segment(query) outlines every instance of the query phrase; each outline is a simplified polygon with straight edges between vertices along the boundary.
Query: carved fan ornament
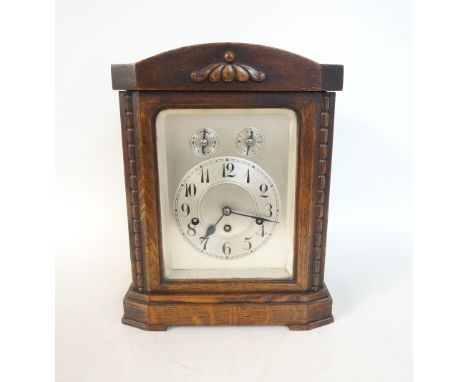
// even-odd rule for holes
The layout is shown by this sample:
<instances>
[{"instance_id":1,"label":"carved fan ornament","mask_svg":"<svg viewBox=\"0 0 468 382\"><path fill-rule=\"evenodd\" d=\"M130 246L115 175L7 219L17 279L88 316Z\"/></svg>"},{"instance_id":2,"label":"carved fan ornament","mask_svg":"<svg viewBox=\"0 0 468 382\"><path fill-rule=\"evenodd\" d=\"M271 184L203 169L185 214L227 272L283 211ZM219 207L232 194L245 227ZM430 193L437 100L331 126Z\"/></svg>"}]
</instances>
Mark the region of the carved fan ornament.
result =
<instances>
[{"instance_id":1,"label":"carved fan ornament","mask_svg":"<svg viewBox=\"0 0 468 382\"><path fill-rule=\"evenodd\" d=\"M265 73L244 64L237 64L233 63L235 56L232 51L226 51L224 54L224 59L226 63L217 63L207 66L201 70L193 71L191 75L192 80L196 82L201 82L207 80L214 83L218 82L222 79L225 82L232 82L234 79L240 82L246 82L250 80L257 82L261 82L266 78Z\"/></svg>"}]
</instances>

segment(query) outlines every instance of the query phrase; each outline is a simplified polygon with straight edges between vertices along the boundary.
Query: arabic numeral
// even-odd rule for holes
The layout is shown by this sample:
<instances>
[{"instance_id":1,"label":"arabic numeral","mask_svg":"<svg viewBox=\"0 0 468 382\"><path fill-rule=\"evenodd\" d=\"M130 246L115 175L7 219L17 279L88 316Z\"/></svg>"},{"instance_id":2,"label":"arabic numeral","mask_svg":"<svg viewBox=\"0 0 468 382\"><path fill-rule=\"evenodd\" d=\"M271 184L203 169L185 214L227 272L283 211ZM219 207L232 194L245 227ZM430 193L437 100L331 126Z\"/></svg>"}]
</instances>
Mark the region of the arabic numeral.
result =
<instances>
[{"instance_id":1,"label":"arabic numeral","mask_svg":"<svg viewBox=\"0 0 468 382\"><path fill-rule=\"evenodd\" d=\"M185 217L189 216L190 212L190 207L187 203L183 203L180 208L183 213L184 218Z\"/></svg>"},{"instance_id":2,"label":"arabic numeral","mask_svg":"<svg viewBox=\"0 0 468 382\"><path fill-rule=\"evenodd\" d=\"M192 236L192 237L196 235L196 230L194 225L191 224L193 223L190 223L186 226L188 227L187 231L187 235Z\"/></svg>"},{"instance_id":3,"label":"arabic numeral","mask_svg":"<svg viewBox=\"0 0 468 382\"><path fill-rule=\"evenodd\" d=\"M264 224L261 224L260 229L255 233L258 235L262 237L265 237L265 231Z\"/></svg>"},{"instance_id":4,"label":"arabic numeral","mask_svg":"<svg viewBox=\"0 0 468 382\"><path fill-rule=\"evenodd\" d=\"M231 254L231 251L230 242L225 242L223 245L222 249L224 254L225 256L226 254L226 256Z\"/></svg>"},{"instance_id":5,"label":"arabic numeral","mask_svg":"<svg viewBox=\"0 0 468 382\"><path fill-rule=\"evenodd\" d=\"M195 184L192 183L188 184L188 182L185 186L185 196L188 197L194 197L196 194L196 188Z\"/></svg>"},{"instance_id":6,"label":"arabic numeral","mask_svg":"<svg viewBox=\"0 0 468 382\"><path fill-rule=\"evenodd\" d=\"M251 237L245 237L244 240L244 250L251 250L252 246L252 244L250 240L253 238Z\"/></svg>"},{"instance_id":7,"label":"arabic numeral","mask_svg":"<svg viewBox=\"0 0 468 382\"><path fill-rule=\"evenodd\" d=\"M246 183L250 183L250 169L247 169L246 176L245 174L246 178Z\"/></svg>"},{"instance_id":8,"label":"arabic numeral","mask_svg":"<svg viewBox=\"0 0 468 382\"><path fill-rule=\"evenodd\" d=\"M225 162L227 163L223 163L222 176L223 177L235 177L234 171L235 167L233 163L231 162Z\"/></svg>"},{"instance_id":9,"label":"arabic numeral","mask_svg":"<svg viewBox=\"0 0 468 382\"><path fill-rule=\"evenodd\" d=\"M266 203L265 206L266 206L268 210L266 214L264 215L267 217L272 217L273 215L273 211L272 209L273 207L271 203Z\"/></svg>"},{"instance_id":10,"label":"arabic numeral","mask_svg":"<svg viewBox=\"0 0 468 382\"><path fill-rule=\"evenodd\" d=\"M264 183L259 186L260 193L261 191L260 197L265 198L266 198L269 196L266 194L268 190L268 188L267 184L264 184Z\"/></svg>"},{"instance_id":11,"label":"arabic numeral","mask_svg":"<svg viewBox=\"0 0 468 382\"><path fill-rule=\"evenodd\" d=\"M198 238L200 239L200 244L203 245L203 250L206 250L207 245L209 237L202 237Z\"/></svg>"},{"instance_id":12,"label":"arabic numeral","mask_svg":"<svg viewBox=\"0 0 468 382\"><path fill-rule=\"evenodd\" d=\"M209 183L209 173L208 169L204 170L203 167L200 172L201 176L201 183Z\"/></svg>"}]
</instances>

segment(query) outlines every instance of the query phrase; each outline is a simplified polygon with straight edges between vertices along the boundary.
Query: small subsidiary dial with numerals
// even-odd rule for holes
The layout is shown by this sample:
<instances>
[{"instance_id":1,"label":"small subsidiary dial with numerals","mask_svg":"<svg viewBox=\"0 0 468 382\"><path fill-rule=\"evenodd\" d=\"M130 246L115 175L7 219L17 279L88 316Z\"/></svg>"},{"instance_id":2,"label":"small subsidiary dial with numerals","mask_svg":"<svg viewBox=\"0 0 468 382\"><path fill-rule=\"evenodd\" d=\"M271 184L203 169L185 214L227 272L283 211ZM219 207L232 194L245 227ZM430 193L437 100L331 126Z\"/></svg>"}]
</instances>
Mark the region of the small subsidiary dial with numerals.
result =
<instances>
[{"instance_id":1,"label":"small subsidiary dial with numerals","mask_svg":"<svg viewBox=\"0 0 468 382\"><path fill-rule=\"evenodd\" d=\"M263 136L260 131L252 127L250 127L242 130L238 133L235 140L235 144L239 152L243 155L248 157L257 155L262 151L264 144L264 140Z\"/></svg>"},{"instance_id":2,"label":"small subsidiary dial with numerals","mask_svg":"<svg viewBox=\"0 0 468 382\"><path fill-rule=\"evenodd\" d=\"M220 259L231 259L241 257L253 253L265 243L273 234L279 223L280 211L280 202L279 193L275 184L268 174L256 164L247 160L235 157L217 157L203 162L195 166L183 177L176 190L174 202L174 216L180 231L186 240L198 251Z\"/></svg>"},{"instance_id":3,"label":"small subsidiary dial with numerals","mask_svg":"<svg viewBox=\"0 0 468 382\"><path fill-rule=\"evenodd\" d=\"M198 156L207 156L213 154L217 150L219 142L218 138L214 130L207 128L202 128L204 129L199 129L193 132L190 139L190 145L194 153Z\"/></svg>"}]
</instances>

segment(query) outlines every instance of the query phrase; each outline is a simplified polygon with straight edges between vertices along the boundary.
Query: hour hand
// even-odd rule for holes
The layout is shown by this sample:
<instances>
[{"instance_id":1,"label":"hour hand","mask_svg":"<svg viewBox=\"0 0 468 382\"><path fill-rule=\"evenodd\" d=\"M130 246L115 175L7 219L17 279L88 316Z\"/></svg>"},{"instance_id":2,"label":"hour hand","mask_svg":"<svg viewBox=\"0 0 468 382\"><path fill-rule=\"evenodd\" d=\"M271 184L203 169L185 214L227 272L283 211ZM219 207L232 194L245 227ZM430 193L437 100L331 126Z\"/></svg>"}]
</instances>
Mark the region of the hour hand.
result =
<instances>
[{"instance_id":1,"label":"hour hand","mask_svg":"<svg viewBox=\"0 0 468 382\"><path fill-rule=\"evenodd\" d=\"M213 234L214 234L214 233L216 229L215 225L209 225L207 228L205 235L202 237L200 238L202 239L206 239Z\"/></svg>"},{"instance_id":2,"label":"hour hand","mask_svg":"<svg viewBox=\"0 0 468 382\"><path fill-rule=\"evenodd\" d=\"M206 239L210 236L215 233L216 229L216 227L223 217L228 215L232 212L231 211L229 207L224 207L223 210L221 217L218 219L216 223L208 226L206 231L205 236L204 236L199 239Z\"/></svg>"}]
</instances>

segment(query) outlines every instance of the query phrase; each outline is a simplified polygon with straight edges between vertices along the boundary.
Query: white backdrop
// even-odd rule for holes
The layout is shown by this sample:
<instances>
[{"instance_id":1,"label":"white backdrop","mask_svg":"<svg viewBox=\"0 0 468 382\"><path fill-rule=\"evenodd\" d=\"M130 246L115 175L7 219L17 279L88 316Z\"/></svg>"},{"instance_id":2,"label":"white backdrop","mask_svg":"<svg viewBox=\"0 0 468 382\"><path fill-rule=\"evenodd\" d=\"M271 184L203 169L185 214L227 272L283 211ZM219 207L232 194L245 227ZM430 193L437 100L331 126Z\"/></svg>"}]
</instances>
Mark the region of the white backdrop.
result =
<instances>
[{"instance_id":1,"label":"white backdrop","mask_svg":"<svg viewBox=\"0 0 468 382\"><path fill-rule=\"evenodd\" d=\"M215 381L270 381L314 379L318 381L409 381L411 376L411 237L410 210L411 179L410 104L411 3L407 1L239 1L224 4L218 1L189 2L59 0L57 4L56 61L56 157L58 218L56 275L57 381ZM321 63L345 65L344 91L337 94L326 273L325 280L334 300L335 323L309 332L291 332L282 327L175 328L166 332L145 332L120 324L123 297L130 282L130 270L124 182L117 92L111 89L110 64L137 61L163 51L187 45L215 41L232 41L263 44L291 51Z\"/></svg>"}]
</instances>

